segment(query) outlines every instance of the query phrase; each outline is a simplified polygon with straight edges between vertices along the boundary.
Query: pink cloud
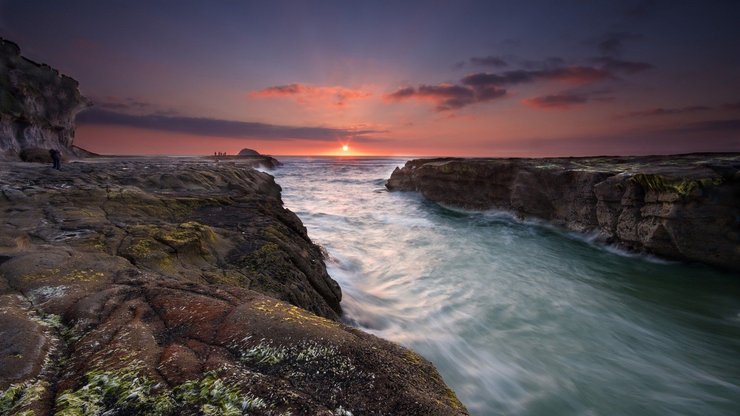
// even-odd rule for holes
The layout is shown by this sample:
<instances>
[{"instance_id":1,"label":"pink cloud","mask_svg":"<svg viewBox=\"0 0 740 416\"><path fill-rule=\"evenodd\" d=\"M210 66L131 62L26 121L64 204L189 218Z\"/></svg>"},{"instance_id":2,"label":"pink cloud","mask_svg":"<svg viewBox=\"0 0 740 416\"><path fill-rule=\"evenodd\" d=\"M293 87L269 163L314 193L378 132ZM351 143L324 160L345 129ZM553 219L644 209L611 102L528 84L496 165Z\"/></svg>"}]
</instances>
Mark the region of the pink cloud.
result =
<instances>
[{"instance_id":1,"label":"pink cloud","mask_svg":"<svg viewBox=\"0 0 740 416\"><path fill-rule=\"evenodd\" d=\"M412 87L402 87L391 93L384 95L385 101L395 102L412 98L435 103L437 111L444 111L458 109L471 104L489 101L506 96L506 89L489 86L478 88L474 88L466 86L453 84L444 83L436 85L420 85L416 88Z\"/></svg>"},{"instance_id":2,"label":"pink cloud","mask_svg":"<svg viewBox=\"0 0 740 416\"><path fill-rule=\"evenodd\" d=\"M259 98L267 98L286 97L291 98L302 104L309 104L326 103L338 107L344 107L349 102L355 100L362 99L372 96L370 92L360 89L354 89L337 86L315 86L297 83L268 87L261 90L249 92L249 96Z\"/></svg>"},{"instance_id":3,"label":"pink cloud","mask_svg":"<svg viewBox=\"0 0 740 416\"><path fill-rule=\"evenodd\" d=\"M523 100L522 103L530 108L541 109L568 109L574 106L585 104L588 100L588 98L582 95L570 94L554 94L552 95L541 96Z\"/></svg>"}]
</instances>

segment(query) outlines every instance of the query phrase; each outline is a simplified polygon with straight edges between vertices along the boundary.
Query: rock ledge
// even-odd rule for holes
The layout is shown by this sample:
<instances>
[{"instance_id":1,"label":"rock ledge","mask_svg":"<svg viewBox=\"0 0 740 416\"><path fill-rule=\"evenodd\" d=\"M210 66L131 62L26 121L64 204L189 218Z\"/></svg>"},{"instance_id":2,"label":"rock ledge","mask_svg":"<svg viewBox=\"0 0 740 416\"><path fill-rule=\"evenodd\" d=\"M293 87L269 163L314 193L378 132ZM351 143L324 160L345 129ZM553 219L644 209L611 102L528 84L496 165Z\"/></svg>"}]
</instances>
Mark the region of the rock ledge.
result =
<instances>
[{"instance_id":1,"label":"rock ledge","mask_svg":"<svg viewBox=\"0 0 740 416\"><path fill-rule=\"evenodd\" d=\"M412 160L393 172L386 185L389 190L418 191L429 200L471 209L501 209L510 211L521 217L539 218L577 232L596 232L601 240L634 250L648 252L672 259L700 262L740 272L740 155L734 154L695 154L668 156L519 159L465 159L453 158Z\"/></svg>"},{"instance_id":2,"label":"rock ledge","mask_svg":"<svg viewBox=\"0 0 740 416\"><path fill-rule=\"evenodd\" d=\"M319 246L313 245L298 217L281 205L280 188L269 175L250 168L250 162L218 163L205 159L159 158L97 158L63 165L61 171L18 162L0 164L0 414L49 415L53 414L242 415L463 415L468 413L430 363L411 351L339 323L341 290L326 272Z\"/></svg>"}]
</instances>

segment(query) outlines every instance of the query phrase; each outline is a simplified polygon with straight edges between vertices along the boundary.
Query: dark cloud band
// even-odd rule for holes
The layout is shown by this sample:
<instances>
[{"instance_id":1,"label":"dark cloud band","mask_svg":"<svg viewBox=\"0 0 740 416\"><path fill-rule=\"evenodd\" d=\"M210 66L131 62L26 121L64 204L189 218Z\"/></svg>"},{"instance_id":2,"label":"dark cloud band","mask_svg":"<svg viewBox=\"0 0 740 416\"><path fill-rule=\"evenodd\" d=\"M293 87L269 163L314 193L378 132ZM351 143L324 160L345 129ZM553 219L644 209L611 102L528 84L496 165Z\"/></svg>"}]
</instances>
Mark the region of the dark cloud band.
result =
<instances>
[{"instance_id":1,"label":"dark cloud band","mask_svg":"<svg viewBox=\"0 0 740 416\"><path fill-rule=\"evenodd\" d=\"M276 140L306 140L329 141L351 137L358 141L374 141L369 135L383 132L378 130L358 130L321 127L289 126L275 125L263 123L176 116L166 116L153 114L139 115L128 114L98 109L92 109L78 115L77 122L82 125L115 125L187 134L199 136L208 136L238 138L256 138Z\"/></svg>"}]
</instances>

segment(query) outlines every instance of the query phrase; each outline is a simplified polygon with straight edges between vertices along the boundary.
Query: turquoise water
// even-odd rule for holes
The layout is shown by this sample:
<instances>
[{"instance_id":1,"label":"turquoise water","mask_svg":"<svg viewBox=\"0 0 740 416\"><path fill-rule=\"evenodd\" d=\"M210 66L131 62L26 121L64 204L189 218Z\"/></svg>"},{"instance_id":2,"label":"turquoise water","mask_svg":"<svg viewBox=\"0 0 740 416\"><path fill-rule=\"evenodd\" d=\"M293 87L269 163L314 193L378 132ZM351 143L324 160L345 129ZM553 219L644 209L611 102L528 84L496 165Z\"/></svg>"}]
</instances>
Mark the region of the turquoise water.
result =
<instances>
[{"instance_id":1,"label":"turquoise water","mask_svg":"<svg viewBox=\"0 0 740 416\"><path fill-rule=\"evenodd\" d=\"M415 193L385 192L383 183L404 159L281 158L285 166L272 172L283 189L284 204L300 216L313 241L329 250L328 271L343 288L345 319L349 324L414 349L432 362L473 415L740 415L740 277L707 267L672 263L625 253L543 225L520 222L503 213L467 213L450 210L428 202Z\"/></svg>"}]
</instances>

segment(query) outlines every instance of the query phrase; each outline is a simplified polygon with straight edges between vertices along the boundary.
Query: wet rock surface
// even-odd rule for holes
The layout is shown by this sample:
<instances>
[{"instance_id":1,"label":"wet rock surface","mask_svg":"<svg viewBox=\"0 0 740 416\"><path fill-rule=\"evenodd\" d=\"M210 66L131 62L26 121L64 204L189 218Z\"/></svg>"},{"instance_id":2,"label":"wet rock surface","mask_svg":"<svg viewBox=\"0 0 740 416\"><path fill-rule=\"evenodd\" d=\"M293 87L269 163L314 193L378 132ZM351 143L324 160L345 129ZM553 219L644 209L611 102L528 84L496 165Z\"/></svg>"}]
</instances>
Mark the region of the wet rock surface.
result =
<instances>
[{"instance_id":1,"label":"wet rock surface","mask_svg":"<svg viewBox=\"0 0 740 416\"><path fill-rule=\"evenodd\" d=\"M740 154L698 154L666 156L522 159L422 159L409 161L402 169L396 169L385 186L390 190L417 191L429 200L454 206L478 210L499 209L510 211L523 218L538 218L577 232L596 233L601 240L634 250L648 252L672 259L701 262L740 272Z\"/></svg>"},{"instance_id":2,"label":"wet rock surface","mask_svg":"<svg viewBox=\"0 0 740 416\"><path fill-rule=\"evenodd\" d=\"M339 323L341 290L326 272L319 247L312 243L298 217L281 205L280 188L270 175L250 168L251 162L215 162L205 159L100 158L63 165L61 170L18 162L0 165L0 414L128 414L389 415L447 415L468 413L431 364L411 351Z\"/></svg>"}]
</instances>

